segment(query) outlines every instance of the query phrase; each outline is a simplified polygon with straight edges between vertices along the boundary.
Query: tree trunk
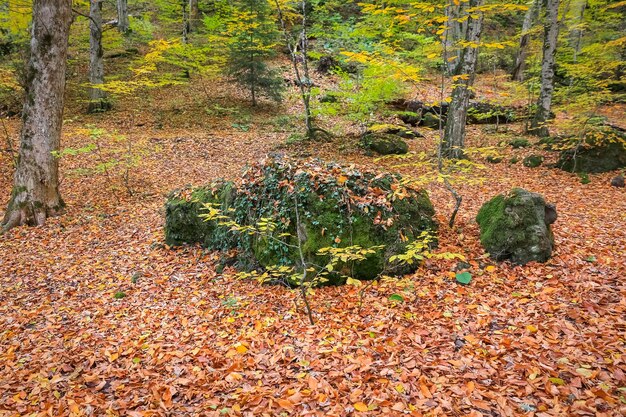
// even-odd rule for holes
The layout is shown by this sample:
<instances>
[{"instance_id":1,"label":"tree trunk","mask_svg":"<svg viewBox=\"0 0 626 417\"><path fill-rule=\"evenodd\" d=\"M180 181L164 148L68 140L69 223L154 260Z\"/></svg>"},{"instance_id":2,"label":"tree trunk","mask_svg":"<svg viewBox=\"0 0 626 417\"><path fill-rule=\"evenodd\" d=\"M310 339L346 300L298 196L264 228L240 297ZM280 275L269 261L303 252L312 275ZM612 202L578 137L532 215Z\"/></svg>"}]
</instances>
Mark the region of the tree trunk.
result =
<instances>
[{"instance_id":1,"label":"tree trunk","mask_svg":"<svg viewBox=\"0 0 626 417\"><path fill-rule=\"evenodd\" d=\"M193 32L197 31L200 21L200 15L199 4L198 0L189 0L189 31Z\"/></svg>"},{"instance_id":2,"label":"tree trunk","mask_svg":"<svg viewBox=\"0 0 626 417\"><path fill-rule=\"evenodd\" d=\"M21 225L43 225L48 217L57 214L64 205L59 193L58 160L54 153L59 150L61 133L65 83L66 60L70 27L72 20L71 0L36 0L33 5L33 15L31 31L30 55L26 70L25 101L23 111L23 124L21 132L19 155L15 173L13 191L2 224L2 231Z\"/></svg>"},{"instance_id":3,"label":"tree trunk","mask_svg":"<svg viewBox=\"0 0 626 417\"><path fill-rule=\"evenodd\" d=\"M584 21L584 15L587 5L587 0L578 0L574 5L577 9L577 11L574 23L574 28L571 32L570 37L570 41L574 51L573 60L575 64L577 62L581 47L583 32L582 25Z\"/></svg>"},{"instance_id":4,"label":"tree trunk","mask_svg":"<svg viewBox=\"0 0 626 417\"><path fill-rule=\"evenodd\" d=\"M482 29L483 15L481 12L475 18L475 12L468 18L467 30L464 37L466 41L474 45L466 46L460 53L460 61L455 71L454 82L454 86L448 111L443 140L441 146L441 156L446 158L459 159L464 157L464 143L466 126L467 114L470 96L470 89L473 83L475 76L475 71L478 55L478 46ZM483 0L470 0L469 8L482 5Z\"/></svg>"},{"instance_id":5,"label":"tree trunk","mask_svg":"<svg viewBox=\"0 0 626 417\"><path fill-rule=\"evenodd\" d=\"M549 136L549 131L546 123L547 123L551 115L551 107L554 85L555 60L558 37L559 25L558 18L559 0L546 0L546 16L544 26L544 41L541 74L541 82L540 93L537 105L537 110L531 123L530 133L543 137Z\"/></svg>"},{"instance_id":6,"label":"tree trunk","mask_svg":"<svg viewBox=\"0 0 626 417\"><path fill-rule=\"evenodd\" d=\"M118 31L125 34L129 31L129 19L127 5L127 0L117 0L118 25L117 23Z\"/></svg>"},{"instance_id":7,"label":"tree trunk","mask_svg":"<svg viewBox=\"0 0 626 417\"><path fill-rule=\"evenodd\" d=\"M448 19L446 24L448 28L443 39L444 52L443 56L446 73L449 75L455 74L456 71L461 59L461 52L457 44L463 37L467 30L467 20L460 19L465 8L465 3L451 0L445 12Z\"/></svg>"},{"instance_id":8,"label":"tree trunk","mask_svg":"<svg viewBox=\"0 0 626 417\"><path fill-rule=\"evenodd\" d=\"M89 81L91 85L89 89L89 98L88 113L107 111L111 107L106 98L106 93L96 86L104 84L104 68L102 38L102 0L90 0L90 56Z\"/></svg>"},{"instance_id":9,"label":"tree trunk","mask_svg":"<svg viewBox=\"0 0 626 417\"><path fill-rule=\"evenodd\" d=\"M516 55L515 65L511 77L512 80L522 82L526 65L526 61L528 50L528 45L530 41L530 31L536 19L541 8L541 0L534 0L531 6L526 12L522 27L522 31L520 39L519 48Z\"/></svg>"},{"instance_id":10,"label":"tree trunk","mask_svg":"<svg viewBox=\"0 0 626 417\"><path fill-rule=\"evenodd\" d=\"M188 35L190 31L190 29L189 14L187 9L188 5L188 1L186 0L182 0L182 21L183 25L182 36L182 43L187 45L188 41Z\"/></svg>"}]
</instances>

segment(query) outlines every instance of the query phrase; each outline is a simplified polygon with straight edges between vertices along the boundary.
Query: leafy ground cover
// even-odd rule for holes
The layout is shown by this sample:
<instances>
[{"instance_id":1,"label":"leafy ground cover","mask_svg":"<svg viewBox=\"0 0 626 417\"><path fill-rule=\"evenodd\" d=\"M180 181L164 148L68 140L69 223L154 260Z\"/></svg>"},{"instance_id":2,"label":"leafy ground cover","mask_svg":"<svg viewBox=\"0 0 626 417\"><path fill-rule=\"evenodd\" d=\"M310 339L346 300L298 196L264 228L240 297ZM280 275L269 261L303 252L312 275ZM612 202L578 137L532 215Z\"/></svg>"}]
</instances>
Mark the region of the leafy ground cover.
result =
<instances>
[{"instance_id":1,"label":"leafy ground cover","mask_svg":"<svg viewBox=\"0 0 626 417\"><path fill-rule=\"evenodd\" d=\"M564 416L617 416L626 414L626 226L626 200L623 189L609 187L611 173L589 175L591 183L583 185L578 177L550 167L557 155L542 151L547 161L535 170L507 162L513 157L522 158L538 150L501 147L505 161L472 171L469 180L455 184L464 199L454 230L445 225L454 203L445 188L435 181L426 184L441 224L439 250L465 254L472 279L468 286L456 283L457 261L428 261L415 273L398 280L384 280L364 290L354 286L320 288L311 298L317 325L309 326L296 292L279 286L261 286L252 281L237 280L230 268L217 272L218 255L195 247L172 250L163 244L163 204L168 191L189 184L201 185L216 177L234 178L246 162L255 161L284 143L291 130L266 123L272 117L262 113L239 120L217 114L203 115L203 125L182 107L157 120L158 113L139 112L133 117L122 111L101 116L75 116L65 126L64 145L79 149L92 141L83 127L91 124L107 131L119 131L147 151L129 177L134 196L113 188L104 173L85 175L76 170L100 164L90 153L62 157L63 191L68 211L42 228L16 228L0 240L0 415L126 415L131 416L268 415ZM491 262L480 247L475 216L482 203L517 186L540 193L557 206L559 219L553 226L556 244L554 257L547 263L516 266ZM290 154L315 156L417 176L428 171L426 166L399 159L373 159L337 142L323 145L300 144L281 150ZM503 137L514 138L519 126L502 135L487 134L482 127L470 127L469 146L497 145ZM7 201L11 179L11 154L0 153L0 200ZM437 132L425 131L426 138L408 142L413 155L434 153ZM17 132L17 121L6 122L10 134ZM103 148L115 140L105 135L101 139Z\"/></svg>"}]
</instances>

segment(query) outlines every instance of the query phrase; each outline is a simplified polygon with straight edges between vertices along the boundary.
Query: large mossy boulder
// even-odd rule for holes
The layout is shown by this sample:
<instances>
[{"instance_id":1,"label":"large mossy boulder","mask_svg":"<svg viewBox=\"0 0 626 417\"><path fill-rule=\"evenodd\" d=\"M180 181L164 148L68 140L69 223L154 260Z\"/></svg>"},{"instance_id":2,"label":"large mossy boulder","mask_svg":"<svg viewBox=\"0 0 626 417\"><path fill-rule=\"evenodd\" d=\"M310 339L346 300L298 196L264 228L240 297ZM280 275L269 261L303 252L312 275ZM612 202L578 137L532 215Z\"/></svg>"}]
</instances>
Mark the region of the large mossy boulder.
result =
<instances>
[{"instance_id":1,"label":"large mossy boulder","mask_svg":"<svg viewBox=\"0 0 626 417\"><path fill-rule=\"evenodd\" d=\"M515 188L507 195L498 195L483 205L476 218L480 228L480 239L483 246L490 255L497 260L509 260L514 263L523 265L531 261L546 262L551 256L554 244L554 239L550 225L556 221L556 210L554 206L546 203L541 195L519 188Z\"/></svg>"},{"instance_id":2,"label":"large mossy boulder","mask_svg":"<svg viewBox=\"0 0 626 417\"><path fill-rule=\"evenodd\" d=\"M409 149L408 145L401 137L396 134L384 133L378 133L370 132L365 134L361 140L361 144L364 148L375 152L381 155L389 155L406 154Z\"/></svg>"},{"instance_id":3,"label":"large mossy boulder","mask_svg":"<svg viewBox=\"0 0 626 417\"><path fill-rule=\"evenodd\" d=\"M469 103L467 117L467 124L502 124L514 122L516 118L515 115L516 109L485 101L473 101Z\"/></svg>"},{"instance_id":4,"label":"large mossy boulder","mask_svg":"<svg viewBox=\"0 0 626 417\"><path fill-rule=\"evenodd\" d=\"M366 248L384 245L384 249L380 250L358 263L340 265L331 283L341 283L346 275L359 279L373 279L381 273L408 273L415 270L416 265L400 267L389 264L389 258L394 255L404 253L408 244L418 239L423 232L436 233L438 225L433 218L434 210L426 192L407 185L398 174L363 171L317 160L299 161L282 158L271 158L262 163L248 167L240 180L235 183L220 181L206 187L176 191L170 195L166 204L165 236L167 244L175 246L187 243L198 243L207 248L220 250L237 249L240 264L266 267L280 265L301 267L299 247L308 265L325 265L329 260L317 253L322 248L355 246ZM277 226L271 236L236 232L229 226L214 221L204 222L199 217L207 203L219 208L223 214L241 226L254 226L268 219Z\"/></svg>"},{"instance_id":5,"label":"large mossy boulder","mask_svg":"<svg viewBox=\"0 0 626 417\"><path fill-rule=\"evenodd\" d=\"M595 129L588 133L582 143L578 143L562 152L556 166L565 171L571 172L600 173L612 171L626 167L626 133L609 127L604 127L599 129Z\"/></svg>"}]
</instances>

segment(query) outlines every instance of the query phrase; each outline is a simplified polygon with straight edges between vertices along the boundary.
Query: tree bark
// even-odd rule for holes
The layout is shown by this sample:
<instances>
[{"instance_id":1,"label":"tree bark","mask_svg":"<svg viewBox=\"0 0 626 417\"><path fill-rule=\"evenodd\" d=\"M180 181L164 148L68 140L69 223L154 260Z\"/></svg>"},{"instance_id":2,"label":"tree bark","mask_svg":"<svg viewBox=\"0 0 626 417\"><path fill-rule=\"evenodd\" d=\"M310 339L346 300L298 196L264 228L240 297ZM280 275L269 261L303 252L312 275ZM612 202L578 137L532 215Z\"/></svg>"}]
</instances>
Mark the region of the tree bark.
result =
<instances>
[{"instance_id":1,"label":"tree bark","mask_svg":"<svg viewBox=\"0 0 626 417\"><path fill-rule=\"evenodd\" d=\"M446 23L448 27L447 31L443 39L444 52L443 56L446 73L449 75L454 75L461 60L461 52L457 44L463 37L467 30L468 21L464 19L460 19L466 6L465 3L457 2L451 0L445 12L448 19Z\"/></svg>"},{"instance_id":2,"label":"tree bark","mask_svg":"<svg viewBox=\"0 0 626 417\"><path fill-rule=\"evenodd\" d=\"M530 133L543 137L549 136L549 131L547 125L551 115L551 106L554 86L555 61L559 27L558 16L559 4L559 0L546 0L546 16L544 26L544 38L543 53L541 73L541 82L540 93L537 105L537 110L531 123Z\"/></svg>"},{"instance_id":3,"label":"tree bark","mask_svg":"<svg viewBox=\"0 0 626 417\"><path fill-rule=\"evenodd\" d=\"M19 225L43 225L48 217L58 214L64 204L59 194L58 160L54 153L59 150L62 124L65 82L66 61L70 26L72 21L71 0L36 0L33 5L33 15L31 31L30 54L26 70L25 100L22 114L23 123L20 140L19 156L14 177L14 184L11 197L2 224L2 232Z\"/></svg>"},{"instance_id":4,"label":"tree bark","mask_svg":"<svg viewBox=\"0 0 626 417\"><path fill-rule=\"evenodd\" d=\"M118 22L117 27L119 32L124 33L128 33L129 29L129 20L127 4L127 0L117 0L117 6Z\"/></svg>"},{"instance_id":5,"label":"tree bark","mask_svg":"<svg viewBox=\"0 0 626 417\"><path fill-rule=\"evenodd\" d=\"M190 31L190 25L188 7L189 5L187 0L182 0L181 7L182 5L182 21L183 25L182 36L182 40L183 44L187 44L188 42L188 35Z\"/></svg>"},{"instance_id":6,"label":"tree bark","mask_svg":"<svg viewBox=\"0 0 626 417\"><path fill-rule=\"evenodd\" d=\"M199 4L198 0L189 0L189 32L193 32L197 31L199 25L200 19L200 15Z\"/></svg>"},{"instance_id":7,"label":"tree bark","mask_svg":"<svg viewBox=\"0 0 626 417\"><path fill-rule=\"evenodd\" d=\"M111 107L106 98L106 93L96 86L104 84L104 66L102 40L102 0L90 0L90 56L89 81L91 85L89 88L89 98L88 113L107 111Z\"/></svg>"},{"instance_id":8,"label":"tree bark","mask_svg":"<svg viewBox=\"0 0 626 417\"><path fill-rule=\"evenodd\" d=\"M511 77L512 80L522 82L524 77L524 72L526 65L526 60L528 52L528 45L530 41L530 31L536 19L541 8L541 0L533 0L533 3L527 11L522 25L522 29L519 46L516 56L515 65Z\"/></svg>"},{"instance_id":9,"label":"tree bark","mask_svg":"<svg viewBox=\"0 0 626 417\"><path fill-rule=\"evenodd\" d=\"M470 95L470 90L475 78L475 72L478 55L478 47L482 30L483 14L479 12L477 17L471 17L477 14L471 12L468 22L464 40L471 44L462 49L460 53L460 61L455 70L455 79L444 132L444 136L441 145L441 156L445 158L459 159L464 157L464 143L467 117ZM482 5L483 0L471 0L469 4L470 9Z\"/></svg>"},{"instance_id":10,"label":"tree bark","mask_svg":"<svg viewBox=\"0 0 626 417\"><path fill-rule=\"evenodd\" d=\"M577 7L574 23L575 28L571 32L570 37L570 41L574 50L573 60L575 64L577 62L581 47L583 32L582 25L584 21L584 15L587 5L587 0L578 0L573 7Z\"/></svg>"}]
</instances>

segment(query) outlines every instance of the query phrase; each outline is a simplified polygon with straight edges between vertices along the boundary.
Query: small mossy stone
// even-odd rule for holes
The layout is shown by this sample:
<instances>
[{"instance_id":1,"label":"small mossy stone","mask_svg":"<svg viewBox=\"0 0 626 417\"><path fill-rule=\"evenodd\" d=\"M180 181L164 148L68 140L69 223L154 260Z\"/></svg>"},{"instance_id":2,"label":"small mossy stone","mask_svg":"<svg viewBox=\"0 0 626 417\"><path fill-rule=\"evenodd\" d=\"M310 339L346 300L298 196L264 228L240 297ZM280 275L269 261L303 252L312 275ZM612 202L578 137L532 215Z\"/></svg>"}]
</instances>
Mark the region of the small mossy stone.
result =
<instances>
[{"instance_id":1,"label":"small mossy stone","mask_svg":"<svg viewBox=\"0 0 626 417\"><path fill-rule=\"evenodd\" d=\"M362 145L366 148L375 152L381 155L404 154L408 153L408 144L400 137L394 134L380 133L369 133L364 136L362 140Z\"/></svg>"},{"instance_id":2,"label":"small mossy stone","mask_svg":"<svg viewBox=\"0 0 626 417\"><path fill-rule=\"evenodd\" d=\"M488 156L487 155L486 161L489 163L494 164L498 164L502 162L504 158L500 157L490 156L492 155Z\"/></svg>"},{"instance_id":3,"label":"small mossy stone","mask_svg":"<svg viewBox=\"0 0 626 417\"><path fill-rule=\"evenodd\" d=\"M512 157L509 161L510 164L512 165L516 164L520 162L520 158L518 157Z\"/></svg>"},{"instance_id":4,"label":"small mossy stone","mask_svg":"<svg viewBox=\"0 0 626 417\"><path fill-rule=\"evenodd\" d=\"M531 146L531 144L529 140L524 138L518 138L510 141L509 144L513 149L525 148Z\"/></svg>"},{"instance_id":5,"label":"small mossy stone","mask_svg":"<svg viewBox=\"0 0 626 417\"><path fill-rule=\"evenodd\" d=\"M551 256L554 244L554 240L550 224L556 220L556 210L553 205L548 205L541 195L517 188L506 195L501 194L493 198L482 206L476 218L480 228L480 240L486 251L496 260L509 260L517 264L525 264L531 261L546 262Z\"/></svg>"},{"instance_id":6,"label":"small mossy stone","mask_svg":"<svg viewBox=\"0 0 626 417\"><path fill-rule=\"evenodd\" d=\"M530 155L526 157L525 157L523 161L523 164L525 167L534 168L541 166L544 160L543 156L539 155Z\"/></svg>"}]
</instances>

